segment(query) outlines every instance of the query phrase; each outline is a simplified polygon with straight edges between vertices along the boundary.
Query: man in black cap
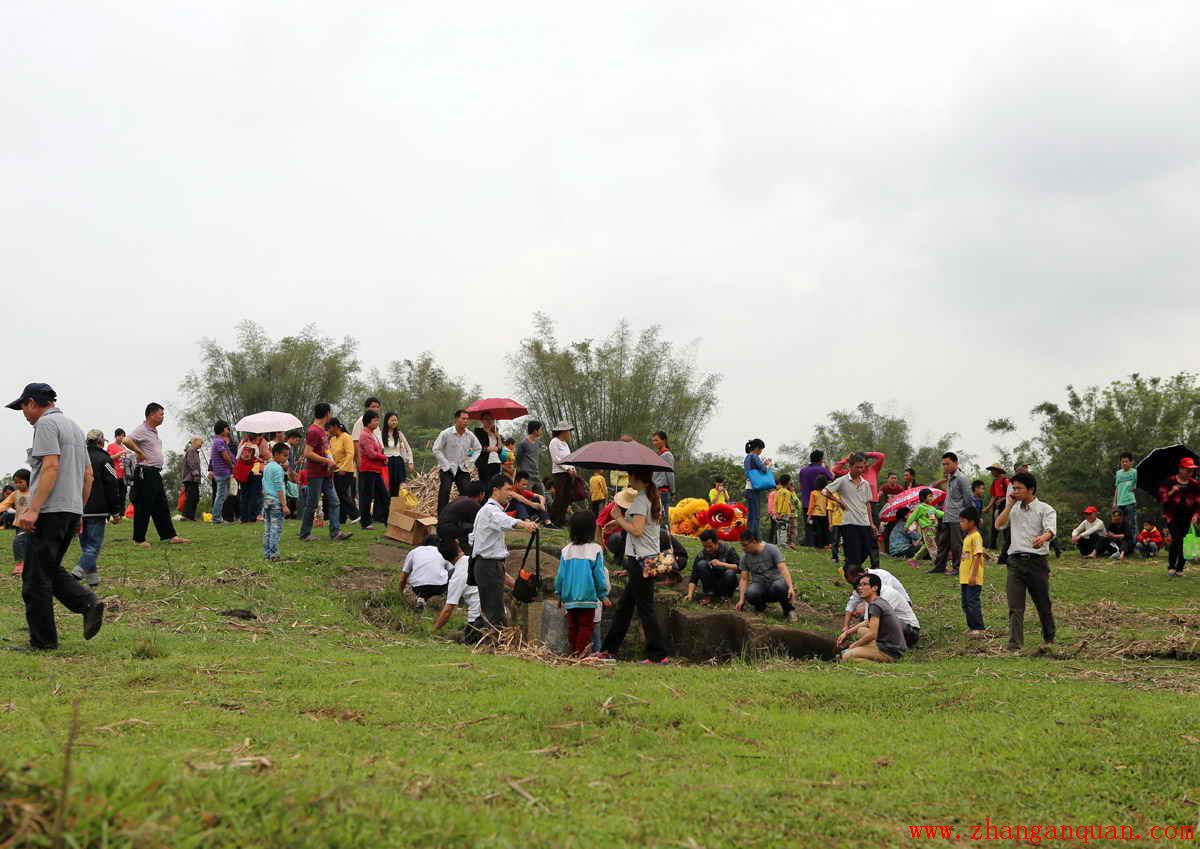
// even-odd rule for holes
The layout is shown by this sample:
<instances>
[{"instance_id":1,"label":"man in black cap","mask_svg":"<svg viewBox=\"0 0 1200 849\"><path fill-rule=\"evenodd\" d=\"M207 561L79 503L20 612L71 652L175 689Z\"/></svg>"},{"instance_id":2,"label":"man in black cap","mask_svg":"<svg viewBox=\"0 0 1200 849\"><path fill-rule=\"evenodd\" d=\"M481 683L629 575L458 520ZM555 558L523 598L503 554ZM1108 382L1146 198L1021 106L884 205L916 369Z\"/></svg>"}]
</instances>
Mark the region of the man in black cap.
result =
<instances>
[{"instance_id":1,"label":"man in black cap","mask_svg":"<svg viewBox=\"0 0 1200 849\"><path fill-rule=\"evenodd\" d=\"M94 479L82 430L55 406L56 394L48 384L31 382L7 408L21 411L34 429L33 443L28 455L32 472L30 488L32 495L27 508L16 518L16 524L29 535L22 586L32 651L58 649L58 639L52 602L56 598L68 609L84 616L84 637L89 640L101 629L104 605L87 586L75 580L62 567L62 560L73 538L77 535L84 504L89 498Z\"/></svg>"}]
</instances>

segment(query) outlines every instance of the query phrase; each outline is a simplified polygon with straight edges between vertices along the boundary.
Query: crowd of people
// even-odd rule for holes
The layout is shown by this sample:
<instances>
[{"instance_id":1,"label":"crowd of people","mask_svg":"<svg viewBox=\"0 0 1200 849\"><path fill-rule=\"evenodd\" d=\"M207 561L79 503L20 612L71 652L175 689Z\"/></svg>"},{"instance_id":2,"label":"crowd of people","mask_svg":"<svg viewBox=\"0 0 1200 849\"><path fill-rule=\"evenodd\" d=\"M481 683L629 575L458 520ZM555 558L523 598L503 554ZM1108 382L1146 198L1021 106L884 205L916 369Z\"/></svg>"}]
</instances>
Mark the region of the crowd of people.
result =
<instances>
[{"instance_id":1,"label":"crowd of people","mask_svg":"<svg viewBox=\"0 0 1200 849\"><path fill-rule=\"evenodd\" d=\"M921 627L902 583L880 565L881 550L912 567L927 556L933 573L957 575L968 633L985 633L980 596L989 559L1007 566L1008 648L1021 649L1026 598L1033 600L1046 644L1055 640L1048 557L1057 540L1057 511L1037 497L1037 480L1021 462L1011 477L999 463L988 468L992 484L967 479L953 451L942 455L943 478L922 488L913 469L884 474L885 454L853 451L827 468L820 450L794 475L776 475L761 438L746 444L746 523L734 545L705 530L687 585L687 599L762 612L777 602L785 618L796 620L796 590L781 548L802 544L828 551L852 589L838 643L845 659L893 661L918 642ZM562 421L550 428L548 479L541 478L542 423L529 420L521 442L502 436L488 413L472 431L469 412L460 409L431 445L439 477L436 533L407 556L402 578L421 603L443 596L435 630L444 626L457 606L466 604L468 640L494 634L505 626L506 531L565 527L570 539L560 559L555 589L566 612L571 650L609 661L619 650L635 613L645 633L647 663L670 662L654 610L654 592L663 574L682 574L688 553L670 534L670 507L676 500L675 460L667 433L658 430L649 438L664 468L593 471L587 480L569 461L574 426ZM143 422L128 433L117 428L110 444L96 428L86 434L57 407L57 394L47 384L31 383L8 408L21 410L35 431L27 469L18 470L0 505L16 531L13 548L34 650L57 647L52 600L83 616L85 637L92 638L103 623L103 605L95 594L106 525L132 517L134 545L147 547L150 523L164 544L189 544L177 531L163 480L162 404L147 404ZM212 523L263 523L263 558L280 561L285 518L298 518L298 541L314 542L314 529L326 525L331 542L347 541L350 522L365 530L387 521L390 503L414 468L412 450L394 413L382 414L379 399L367 398L361 416L348 431L327 403L316 403L307 429L270 434L243 433L235 440L228 422L215 421L205 463L203 439L190 439L184 453L178 519L196 522L202 480L212 484ZM1158 490L1166 528L1137 524L1134 459L1126 453L1115 476L1110 522L1102 522L1090 506L1070 538L1084 557L1154 556L1166 546L1169 575L1184 572L1182 542L1200 508L1196 463L1188 456ZM724 478L716 478L708 495L714 505L732 500ZM70 542L78 535L81 555L70 573L61 566ZM888 515L887 501L915 492L911 504ZM620 598L611 601L609 577L626 579ZM602 639L599 624L604 607L612 607L612 621ZM771 521L770 538L760 532L764 508ZM617 561L611 576L605 564L606 551Z\"/></svg>"}]
</instances>

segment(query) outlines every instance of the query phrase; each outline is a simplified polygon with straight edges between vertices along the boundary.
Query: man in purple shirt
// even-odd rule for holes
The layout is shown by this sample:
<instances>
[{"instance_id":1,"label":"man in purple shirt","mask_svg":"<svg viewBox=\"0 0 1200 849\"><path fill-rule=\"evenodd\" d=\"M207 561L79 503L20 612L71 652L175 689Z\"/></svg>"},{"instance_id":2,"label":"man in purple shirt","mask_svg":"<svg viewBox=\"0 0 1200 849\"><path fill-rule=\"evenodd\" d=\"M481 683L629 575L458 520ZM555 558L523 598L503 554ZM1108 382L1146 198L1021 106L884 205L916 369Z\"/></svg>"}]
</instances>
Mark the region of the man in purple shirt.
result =
<instances>
[{"instance_id":1,"label":"man in purple shirt","mask_svg":"<svg viewBox=\"0 0 1200 849\"><path fill-rule=\"evenodd\" d=\"M217 420L214 425L214 436L211 447L209 465L209 475L214 485L214 493L212 509L212 524L223 524L222 512L228 493L230 480L235 462L230 449L231 436L229 423L223 420Z\"/></svg>"},{"instance_id":2,"label":"man in purple shirt","mask_svg":"<svg viewBox=\"0 0 1200 849\"><path fill-rule=\"evenodd\" d=\"M816 488L816 482L819 477L825 477L829 483L835 478L832 472L824 465L823 460L824 455L822 450L817 449L810 452L810 464L802 468L797 472L796 477L799 486L801 502L803 506L802 514L805 518L806 531L805 536L805 544L810 547L814 545L812 530L811 526L807 520L807 510L810 493Z\"/></svg>"}]
</instances>

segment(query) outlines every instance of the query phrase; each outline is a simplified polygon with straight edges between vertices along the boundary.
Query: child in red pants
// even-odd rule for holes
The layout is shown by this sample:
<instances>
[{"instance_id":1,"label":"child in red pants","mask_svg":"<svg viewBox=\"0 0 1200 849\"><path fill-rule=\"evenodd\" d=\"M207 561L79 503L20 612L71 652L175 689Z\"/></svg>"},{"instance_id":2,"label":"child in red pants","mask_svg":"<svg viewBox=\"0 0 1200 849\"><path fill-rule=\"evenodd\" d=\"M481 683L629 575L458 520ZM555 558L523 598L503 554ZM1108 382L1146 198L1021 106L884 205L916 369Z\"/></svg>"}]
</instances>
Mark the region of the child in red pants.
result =
<instances>
[{"instance_id":1,"label":"child in red pants","mask_svg":"<svg viewBox=\"0 0 1200 849\"><path fill-rule=\"evenodd\" d=\"M562 550L555 582L555 591L559 598L559 606L566 609L569 648L572 654L582 656L590 653L597 606L608 605L609 585L603 550L594 540L595 522L593 514L588 511L577 511L570 517L569 532L571 543Z\"/></svg>"}]
</instances>

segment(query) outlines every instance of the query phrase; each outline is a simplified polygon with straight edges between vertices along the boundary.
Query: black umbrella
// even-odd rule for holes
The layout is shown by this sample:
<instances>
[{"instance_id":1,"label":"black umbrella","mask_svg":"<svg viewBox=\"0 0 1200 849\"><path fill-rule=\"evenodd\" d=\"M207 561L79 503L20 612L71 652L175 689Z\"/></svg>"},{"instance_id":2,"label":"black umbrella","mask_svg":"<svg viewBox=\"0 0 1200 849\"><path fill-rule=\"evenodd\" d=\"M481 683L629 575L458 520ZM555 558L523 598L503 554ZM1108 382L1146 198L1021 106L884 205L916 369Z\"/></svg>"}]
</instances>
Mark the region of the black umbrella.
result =
<instances>
[{"instance_id":1,"label":"black umbrella","mask_svg":"<svg viewBox=\"0 0 1200 849\"><path fill-rule=\"evenodd\" d=\"M1200 455L1181 443L1169 446L1155 449L1137 464L1137 487L1157 499L1159 488L1167 478L1178 473L1180 460L1187 456L1200 462Z\"/></svg>"}]
</instances>

